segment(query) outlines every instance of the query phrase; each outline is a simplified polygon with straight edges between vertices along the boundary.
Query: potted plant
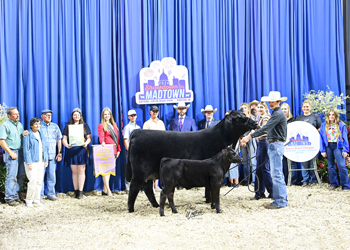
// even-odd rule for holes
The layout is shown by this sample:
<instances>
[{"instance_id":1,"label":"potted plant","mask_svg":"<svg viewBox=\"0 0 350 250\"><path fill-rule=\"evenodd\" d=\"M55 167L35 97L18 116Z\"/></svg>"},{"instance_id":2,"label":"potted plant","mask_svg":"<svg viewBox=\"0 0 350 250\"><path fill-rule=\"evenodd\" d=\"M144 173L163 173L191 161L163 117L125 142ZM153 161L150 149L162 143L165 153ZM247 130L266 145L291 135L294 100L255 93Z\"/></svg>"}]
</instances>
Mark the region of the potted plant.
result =
<instances>
[{"instance_id":1,"label":"potted plant","mask_svg":"<svg viewBox=\"0 0 350 250\"><path fill-rule=\"evenodd\" d=\"M3 159L4 151L0 146L0 201L3 201L5 189L5 188L6 168ZM8 118L7 117L6 111L7 107L5 104L1 105L0 103L0 127L4 121L5 122Z\"/></svg>"},{"instance_id":2,"label":"potted plant","mask_svg":"<svg viewBox=\"0 0 350 250\"><path fill-rule=\"evenodd\" d=\"M310 101L312 109L311 108L311 113L314 113L320 115L324 119L327 113L331 108L335 110L340 114L346 114L346 109L339 108L340 105L341 107L345 104L345 100L349 98L350 98L349 96L344 96L342 92L339 96L335 95L333 91L330 91L329 87L327 85L328 89L327 91L323 91L319 90L320 91L316 92L313 90L306 94L304 94L304 99Z\"/></svg>"}]
</instances>

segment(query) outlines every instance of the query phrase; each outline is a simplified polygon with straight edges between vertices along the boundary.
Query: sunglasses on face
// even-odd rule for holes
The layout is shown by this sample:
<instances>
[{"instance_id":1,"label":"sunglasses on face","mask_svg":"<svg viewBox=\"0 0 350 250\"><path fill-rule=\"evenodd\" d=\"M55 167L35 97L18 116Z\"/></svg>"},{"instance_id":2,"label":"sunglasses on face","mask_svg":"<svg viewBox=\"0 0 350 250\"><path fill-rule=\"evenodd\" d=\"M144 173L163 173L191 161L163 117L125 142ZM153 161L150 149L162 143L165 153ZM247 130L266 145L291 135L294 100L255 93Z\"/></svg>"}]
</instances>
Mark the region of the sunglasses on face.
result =
<instances>
[{"instance_id":1,"label":"sunglasses on face","mask_svg":"<svg viewBox=\"0 0 350 250\"><path fill-rule=\"evenodd\" d=\"M129 115L132 117L136 117L136 114L132 114L134 115Z\"/></svg>"}]
</instances>

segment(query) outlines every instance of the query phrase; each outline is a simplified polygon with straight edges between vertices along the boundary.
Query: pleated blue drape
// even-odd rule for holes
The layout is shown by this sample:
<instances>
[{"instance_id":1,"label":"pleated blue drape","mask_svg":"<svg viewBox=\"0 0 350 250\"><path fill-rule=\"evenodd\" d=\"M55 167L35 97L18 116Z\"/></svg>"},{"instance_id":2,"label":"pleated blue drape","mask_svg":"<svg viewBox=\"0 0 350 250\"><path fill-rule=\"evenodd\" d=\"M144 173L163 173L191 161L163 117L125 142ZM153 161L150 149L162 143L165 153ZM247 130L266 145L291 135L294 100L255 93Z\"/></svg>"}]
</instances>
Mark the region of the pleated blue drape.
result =
<instances>
[{"instance_id":1,"label":"pleated blue drape","mask_svg":"<svg viewBox=\"0 0 350 250\"><path fill-rule=\"evenodd\" d=\"M200 110L209 104L218 109L215 118L222 119L226 110L239 108L240 103L259 99L274 89L287 96L294 115L299 115L303 95L311 90L326 90L328 85L335 94L345 93L345 77L342 10L341 0L263 0L259 1L247 0L135 0L131 1L121 0L102 1L94 0L66 0L46 1L24 0L0 0L0 101L19 108L22 124L29 129L29 119L40 115L41 110L48 108L53 109L53 120L63 129L75 107L81 108L85 121L92 130L93 144L98 144L97 127L100 122L102 109L107 105L111 108L120 131L128 123L127 114L128 109L135 109L138 115L137 123L141 126L149 117L149 105L136 105L135 94L139 90L139 70L154 61L170 56L175 58L178 64L187 66L189 72L189 85L194 94L194 100L187 114L198 121L204 118ZM57 167L57 192L73 191L71 170L59 163ZM111 187L114 191L124 189L124 171L125 153L124 146L117 163L117 176L111 178ZM94 179L92 164L87 165L85 191L100 190L103 186L101 178ZM168 126L175 113L172 104L161 104L160 117ZM122 144L122 131L120 137Z\"/></svg>"}]
</instances>

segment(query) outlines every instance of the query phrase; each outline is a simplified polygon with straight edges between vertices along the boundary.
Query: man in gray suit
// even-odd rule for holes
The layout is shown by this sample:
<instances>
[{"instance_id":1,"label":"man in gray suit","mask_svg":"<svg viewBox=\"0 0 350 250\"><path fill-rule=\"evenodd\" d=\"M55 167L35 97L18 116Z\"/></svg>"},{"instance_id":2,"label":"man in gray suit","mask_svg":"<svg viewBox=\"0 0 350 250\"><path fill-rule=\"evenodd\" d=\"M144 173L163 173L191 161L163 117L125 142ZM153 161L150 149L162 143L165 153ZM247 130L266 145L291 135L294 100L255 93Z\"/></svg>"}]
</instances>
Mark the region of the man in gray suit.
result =
<instances>
[{"instance_id":1,"label":"man in gray suit","mask_svg":"<svg viewBox=\"0 0 350 250\"><path fill-rule=\"evenodd\" d=\"M204 108L206 109L201 109L201 111L204 115L205 113L206 118L202 120L198 123L198 130L210 128L210 127L214 127L216 125L221 121L213 117L213 114L217 111L217 107L214 111L212 105L208 105ZM210 190L209 188L205 188L205 193L206 203L210 203L211 201Z\"/></svg>"},{"instance_id":2,"label":"man in gray suit","mask_svg":"<svg viewBox=\"0 0 350 250\"><path fill-rule=\"evenodd\" d=\"M206 118L202 120L198 123L198 128L199 130L209 128L214 126L220 122L221 121L213 117L213 115L217 110L217 108L214 110L212 106L213 105L208 105L204 108L206 109L201 109L201 111L204 115L205 113Z\"/></svg>"}]
</instances>

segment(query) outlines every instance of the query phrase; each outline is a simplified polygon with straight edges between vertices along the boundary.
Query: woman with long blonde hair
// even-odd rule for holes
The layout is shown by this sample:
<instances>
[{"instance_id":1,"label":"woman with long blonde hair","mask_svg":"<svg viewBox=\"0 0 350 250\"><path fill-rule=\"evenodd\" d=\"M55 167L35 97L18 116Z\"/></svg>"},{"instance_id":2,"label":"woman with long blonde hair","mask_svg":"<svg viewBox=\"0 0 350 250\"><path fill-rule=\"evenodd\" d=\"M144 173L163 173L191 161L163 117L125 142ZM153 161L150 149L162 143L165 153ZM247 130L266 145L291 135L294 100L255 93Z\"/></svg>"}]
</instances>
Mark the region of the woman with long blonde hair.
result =
<instances>
[{"instance_id":1,"label":"woman with long blonde hair","mask_svg":"<svg viewBox=\"0 0 350 250\"><path fill-rule=\"evenodd\" d=\"M101 115L101 122L98 126L98 134L100 143L104 146L104 145L109 144L114 144L114 150L115 160L119 157L121 149L119 139L119 130L116 124L111 111L108 107L105 107L102 112ZM109 172L108 174L104 175L102 175L103 183L104 181L104 186L102 191L102 195L105 195L112 196L112 193L109 186L110 174Z\"/></svg>"},{"instance_id":2,"label":"woman with long blonde hair","mask_svg":"<svg viewBox=\"0 0 350 250\"><path fill-rule=\"evenodd\" d=\"M295 120L294 116L291 114L290 107L288 104L289 103L284 103L282 104L281 105L281 109L284 113L287 119L287 123L289 123Z\"/></svg>"},{"instance_id":3,"label":"woman with long blonde hair","mask_svg":"<svg viewBox=\"0 0 350 250\"><path fill-rule=\"evenodd\" d=\"M256 138L257 142L257 150L256 155L257 161L257 165L260 166L256 171L256 176L258 177L258 181L255 181L255 196L250 200L258 200L264 198L266 198L265 193L265 188L269 194L268 198L272 198L272 182L270 170L270 165L268 159L268 151L267 134L261 136ZM271 116L269 113L268 107L266 102L263 101L258 103L257 107L260 114L258 125L259 130L267 123ZM259 165L264 164L261 166Z\"/></svg>"},{"instance_id":4,"label":"woman with long blonde hair","mask_svg":"<svg viewBox=\"0 0 350 250\"><path fill-rule=\"evenodd\" d=\"M349 142L348 142L346 126L344 123L339 120L339 115L337 111L331 108L326 115L326 122L322 123L320 130L321 142L321 146L320 150L323 157L327 157L329 173L330 188L333 190L339 187L339 183L334 158L336 161L338 166L340 181L343 191L350 191L350 185L348 173L347 168L345 165L345 159L349 151Z\"/></svg>"}]
</instances>

